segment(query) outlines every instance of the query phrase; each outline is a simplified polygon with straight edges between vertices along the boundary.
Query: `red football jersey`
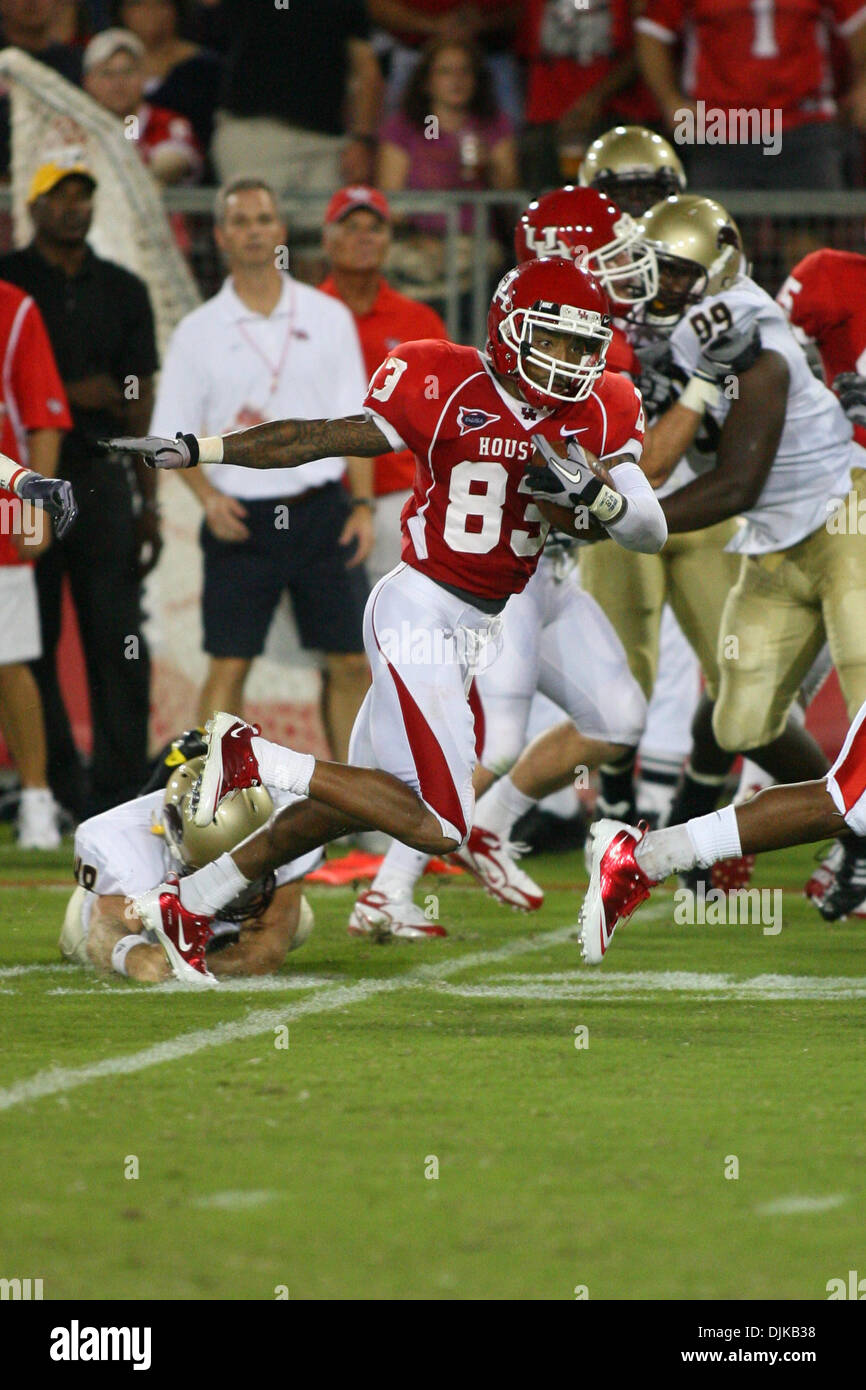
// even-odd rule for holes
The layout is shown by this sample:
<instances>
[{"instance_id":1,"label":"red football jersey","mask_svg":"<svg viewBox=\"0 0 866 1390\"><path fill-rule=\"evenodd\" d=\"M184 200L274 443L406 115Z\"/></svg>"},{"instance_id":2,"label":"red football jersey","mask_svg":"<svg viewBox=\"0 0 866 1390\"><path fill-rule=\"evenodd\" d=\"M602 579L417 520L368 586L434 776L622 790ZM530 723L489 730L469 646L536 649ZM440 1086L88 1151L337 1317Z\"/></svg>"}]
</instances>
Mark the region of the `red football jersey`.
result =
<instances>
[{"instance_id":1,"label":"red football jersey","mask_svg":"<svg viewBox=\"0 0 866 1390\"><path fill-rule=\"evenodd\" d=\"M634 48L631 0L584 0L580 3L563 4L560 0L524 0L516 42L517 50L529 60L525 119L530 125L558 120L577 100L601 84ZM638 76L616 91L605 104L605 113L633 123L658 120L658 109L650 91Z\"/></svg>"},{"instance_id":2,"label":"red football jersey","mask_svg":"<svg viewBox=\"0 0 866 1390\"><path fill-rule=\"evenodd\" d=\"M781 108L784 126L790 128L804 122L831 118L836 110L832 95L832 75L828 58L827 19L833 20L843 35L853 33L866 19L861 0L753 0L748 4L741 0L648 0L643 16L636 21L636 28L673 45L685 34L686 61L683 81L686 94L716 108Z\"/></svg>"},{"instance_id":3,"label":"red football jersey","mask_svg":"<svg viewBox=\"0 0 866 1390\"><path fill-rule=\"evenodd\" d=\"M145 164L150 164L156 151L160 149L173 149L185 156L189 162L190 168L184 182L196 181L201 175L203 168L203 153L191 122L178 112L144 103L138 110L138 131L137 148Z\"/></svg>"},{"instance_id":4,"label":"red football jersey","mask_svg":"<svg viewBox=\"0 0 866 1390\"><path fill-rule=\"evenodd\" d=\"M809 254L794 268L777 295L777 299L791 323L815 343L820 354L826 382L829 386L841 372L855 372L866 377L866 256L856 253L823 249ZM854 425L856 441L866 448L866 428Z\"/></svg>"},{"instance_id":5,"label":"red football jersey","mask_svg":"<svg viewBox=\"0 0 866 1390\"><path fill-rule=\"evenodd\" d=\"M625 372L634 378L641 374L641 364L635 352L624 331L615 324L612 327L612 339L608 347L605 359L606 370L616 372Z\"/></svg>"},{"instance_id":6,"label":"red football jersey","mask_svg":"<svg viewBox=\"0 0 866 1390\"><path fill-rule=\"evenodd\" d=\"M70 430L72 425L65 394L42 318L33 300L13 285L0 280L0 353L2 357L0 376L0 451L19 463L27 464L27 431L39 429ZM0 488L0 566L31 563L19 556L12 539L12 528L18 526L19 500Z\"/></svg>"},{"instance_id":7,"label":"red football jersey","mask_svg":"<svg viewBox=\"0 0 866 1390\"><path fill-rule=\"evenodd\" d=\"M490 599L502 599L524 587L535 568L549 527L534 505L522 476L534 452L532 436L536 432L555 442L572 434L602 460L623 454L637 461L641 456L645 425L640 393L626 377L605 372L586 401L563 405L555 411L538 410L511 396L497 380L486 357L476 349L431 340L403 344L377 369L364 403L394 448L411 447L417 461L413 493L402 512L402 559L431 578Z\"/></svg>"},{"instance_id":8,"label":"red football jersey","mask_svg":"<svg viewBox=\"0 0 866 1390\"><path fill-rule=\"evenodd\" d=\"M446 328L439 315L427 305L397 292L382 278L375 302L366 314L354 315L368 377L371 377L388 353L405 341L426 338L448 339ZM396 491L404 491L412 486L415 470L415 459L409 449L382 455L374 459L374 492L377 497ZM334 278L330 276L317 288L333 297L340 298Z\"/></svg>"}]
</instances>

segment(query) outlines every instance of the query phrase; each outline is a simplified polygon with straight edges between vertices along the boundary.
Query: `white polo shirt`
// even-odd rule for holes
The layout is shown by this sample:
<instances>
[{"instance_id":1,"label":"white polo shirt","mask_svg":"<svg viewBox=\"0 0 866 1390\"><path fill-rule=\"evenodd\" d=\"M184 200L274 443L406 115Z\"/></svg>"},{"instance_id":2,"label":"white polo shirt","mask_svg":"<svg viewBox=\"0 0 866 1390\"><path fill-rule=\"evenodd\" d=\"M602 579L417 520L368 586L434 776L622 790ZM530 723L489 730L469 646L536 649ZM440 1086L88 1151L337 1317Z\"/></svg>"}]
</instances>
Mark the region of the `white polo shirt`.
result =
<instances>
[{"instance_id":1,"label":"white polo shirt","mask_svg":"<svg viewBox=\"0 0 866 1390\"><path fill-rule=\"evenodd\" d=\"M202 436L221 435L267 421L288 418L335 418L361 412L368 384L353 315L340 301L286 275L278 306L267 316L248 309L236 294L229 277L218 294L184 318L175 329L163 363L150 433L173 438L177 430ZM260 470L221 465L207 467L208 482L224 493L243 499L290 496L341 478L346 468L344 458L325 458L293 468Z\"/></svg>"}]
</instances>

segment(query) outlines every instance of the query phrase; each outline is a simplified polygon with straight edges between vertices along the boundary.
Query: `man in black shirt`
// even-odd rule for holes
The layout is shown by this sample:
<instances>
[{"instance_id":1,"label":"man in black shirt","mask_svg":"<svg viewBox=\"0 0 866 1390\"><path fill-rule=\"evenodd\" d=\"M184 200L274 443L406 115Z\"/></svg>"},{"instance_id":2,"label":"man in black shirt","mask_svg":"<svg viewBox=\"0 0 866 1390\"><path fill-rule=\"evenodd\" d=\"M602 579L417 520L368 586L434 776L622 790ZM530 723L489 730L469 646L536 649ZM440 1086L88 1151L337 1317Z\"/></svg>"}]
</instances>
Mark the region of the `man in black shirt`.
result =
<instances>
[{"instance_id":1,"label":"man in black shirt","mask_svg":"<svg viewBox=\"0 0 866 1390\"><path fill-rule=\"evenodd\" d=\"M327 0L280 6L243 0L224 0L223 7L230 22L231 39L211 154L223 184L240 174L262 176L282 195L301 192L321 192L328 197L342 184L370 182L383 85L377 58L369 40L370 26L365 0ZM321 213L315 210L293 216L293 228L320 228Z\"/></svg>"},{"instance_id":2,"label":"man in black shirt","mask_svg":"<svg viewBox=\"0 0 866 1390\"><path fill-rule=\"evenodd\" d=\"M56 798L80 819L132 797L146 777L150 672L148 651L141 630L141 581L159 556L160 543L154 473L139 467L131 476L123 459L108 467L95 448L95 440L123 430L145 432L152 408L152 379L157 363L152 311L146 286L126 269L96 256L85 241L91 224L95 179L83 164L73 161L45 163L35 173L27 199L35 234L27 248L0 257L0 276L31 295L42 313L75 423L62 445L58 474L73 483L81 515L75 528L45 554L36 567L44 655L33 667L45 706L50 782ZM87 788L58 683L56 652L61 627L61 585L68 574L86 660L93 734L90 784Z\"/></svg>"}]
</instances>

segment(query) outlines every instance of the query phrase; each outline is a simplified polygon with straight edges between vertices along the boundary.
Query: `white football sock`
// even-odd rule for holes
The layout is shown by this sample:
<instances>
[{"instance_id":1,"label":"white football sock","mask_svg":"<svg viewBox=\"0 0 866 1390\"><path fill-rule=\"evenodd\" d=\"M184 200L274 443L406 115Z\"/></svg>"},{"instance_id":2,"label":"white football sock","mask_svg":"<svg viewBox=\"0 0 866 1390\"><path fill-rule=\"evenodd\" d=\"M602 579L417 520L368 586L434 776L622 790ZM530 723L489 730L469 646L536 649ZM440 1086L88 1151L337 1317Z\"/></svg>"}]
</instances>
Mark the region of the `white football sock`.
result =
<instances>
[{"instance_id":1,"label":"white football sock","mask_svg":"<svg viewBox=\"0 0 866 1390\"><path fill-rule=\"evenodd\" d=\"M180 901L185 908L197 915L216 916L220 909L228 905L248 887L250 882L240 871L229 853L223 853L219 858L180 881Z\"/></svg>"},{"instance_id":2,"label":"white football sock","mask_svg":"<svg viewBox=\"0 0 866 1390\"><path fill-rule=\"evenodd\" d=\"M692 868L695 862L695 852L686 825L680 824L675 826L647 833L634 852L635 860L650 879L660 883L672 873Z\"/></svg>"},{"instance_id":3,"label":"white football sock","mask_svg":"<svg viewBox=\"0 0 866 1390\"><path fill-rule=\"evenodd\" d=\"M141 934L130 934L117 941L112 949L111 958L112 968L121 975L127 976L126 960L130 950L137 946L147 945L148 944Z\"/></svg>"},{"instance_id":4,"label":"white football sock","mask_svg":"<svg viewBox=\"0 0 866 1390\"><path fill-rule=\"evenodd\" d=\"M687 821L686 827L695 850L696 864L701 867L706 867L722 859L739 856L742 852L735 807L730 804L721 810Z\"/></svg>"},{"instance_id":5,"label":"white football sock","mask_svg":"<svg viewBox=\"0 0 866 1390\"><path fill-rule=\"evenodd\" d=\"M316 760L313 755L300 753L255 735L250 741L253 753L257 760L262 781L267 785L291 792L299 796L309 796L309 784L315 769Z\"/></svg>"},{"instance_id":6,"label":"white football sock","mask_svg":"<svg viewBox=\"0 0 866 1390\"><path fill-rule=\"evenodd\" d=\"M527 796L517 789L509 775L504 775L477 802L473 824L495 833L503 840L509 840L512 827L518 820L536 804L536 798Z\"/></svg>"},{"instance_id":7,"label":"white football sock","mask_svg":"<svg viewBox=\"0 0 866 1390\"><path fill-rule=\"evenodd\" d=\"M371 890L380 891L390 898L411 899L415 885L422 874L430 856L423 852L415 850L399 841L393 841L371 886Z\"/></svg>"}]
</instances>

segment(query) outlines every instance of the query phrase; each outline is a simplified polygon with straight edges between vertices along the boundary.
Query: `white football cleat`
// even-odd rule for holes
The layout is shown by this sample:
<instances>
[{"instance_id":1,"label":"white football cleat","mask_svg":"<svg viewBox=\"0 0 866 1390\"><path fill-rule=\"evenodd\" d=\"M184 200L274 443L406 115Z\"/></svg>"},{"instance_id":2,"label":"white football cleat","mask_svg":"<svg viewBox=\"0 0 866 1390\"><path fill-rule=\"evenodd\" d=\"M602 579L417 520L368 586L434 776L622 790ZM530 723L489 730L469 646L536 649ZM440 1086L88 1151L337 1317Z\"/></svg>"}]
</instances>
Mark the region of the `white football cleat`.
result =
<instances>
[{"instance_id":1,"label":"white football cleat","mask_svg":"<svg viewBox=\"0 0 866 1390\"><path fill-rule=\"evenodd\" d=\"M618 923L627 920L641 902L648 898L654 883L643 871L634 859L634 850L647 832L645 821L637 829L619 821L601 819L592 826L590 832L590 881L580 913L580 938L583 957L588 964L599 964L608 950Z\"/></svg>"},{"instance_id":2,"label":"white football cleat","mask_svg":"<svg viewBox=\"0 0 866 1390\"><path fill-rule=\"evenodd\" d=\"M49 850L59 848L62 842L58 826L58 810L51 791L46 788L24 788L20 794L17 829L17 847L26 850Z\"/></svg>"},{"instance_id":3,"label":"white football cleat","mask_svg":"<svg viewBox=\"0 0 866 1390\"><path fill-rule=\"evenodd\" d=\"M191 803L195 825L203 826L210 824L222 799L229 791L263 785L257 760L251 746L251 738L261 733L259 726L248 724L230 713L220 712L206 723L208 750L198 785L193 791Z\"/></svg>"},{"instance_id":4,"label":"white football cleat","mask_svg":"<svg viewBox=\"0 0 866 1390\"><path fill-rule=\"evenodd\" d=\"M515 863L515 857L525 848L500 838L499 834L474 824L465 844L450 856L469 870L491 896L505 904L524 911L535 911L543 905L544 891Z\"/></svg>"},{"instance_id":5,"label":"white football cleat","mask_svg":"<svg viewBox=\"0 0 866 1390\"><path fill-rule=\"evenodd\" d=\"M144 926L150 929L163 947L175 978L196 989L215 987L219 982L207 968L205 957L206 947L213 934L211 923L213 918L194 914L184 907L180 899L178 874L169 874L165 882L154 889L133 900L133 906Z\"/></svg>"},{"instance_id":6,"label":"white football cleat","mask_svg":"<svg viewBox=\"0 0 866 1390\"><path fill-rule=\"evenodd\" d=\"M393 938L418 941L447 936L445 929L427 918L422 910L409 898L392 897L378 890L368 889L360 894L353 908L347 930L350 935L358 937L368 937L377 942L383 942Z\"/></svg>"}]
</instances>

